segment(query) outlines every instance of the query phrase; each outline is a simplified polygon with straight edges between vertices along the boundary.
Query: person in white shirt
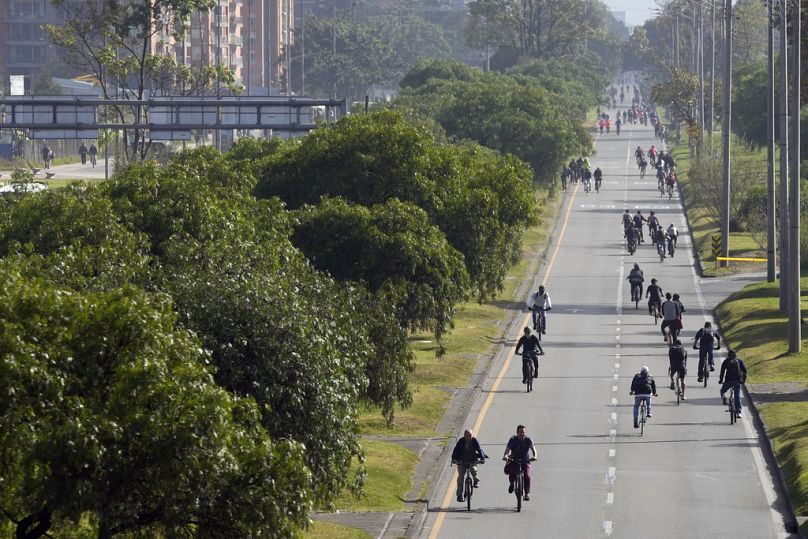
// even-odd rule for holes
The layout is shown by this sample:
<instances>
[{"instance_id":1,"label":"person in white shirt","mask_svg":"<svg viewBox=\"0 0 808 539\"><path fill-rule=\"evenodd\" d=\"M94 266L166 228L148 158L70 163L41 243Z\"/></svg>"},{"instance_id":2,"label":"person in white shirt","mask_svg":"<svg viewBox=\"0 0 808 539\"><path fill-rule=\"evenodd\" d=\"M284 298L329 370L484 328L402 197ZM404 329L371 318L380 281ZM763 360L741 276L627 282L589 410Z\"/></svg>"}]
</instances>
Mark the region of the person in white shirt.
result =
<instances>
[{"instance_id":1,"label":"person in white shirt","mask_svg":"<svg viewBox=\"0 0 808 539\"><path fill-rule=\"evenodd\" d=\"M672 296L670 292L665 294L666 300L661 306L661 311L663 316L663 320L661 324L661 330L664 338L666 335L666 328L670 328L672 338L676 338L676 326L675 321L681 314L679 306L676 302L672 301Z\"/></svg>"},{"instance_id":2,"label":"person in white shirt","mask_svg":"<svg viewBox=\"0 0 808 539\"><path fill-rule=\"evenodd\" d=\"M675 225L672 222L667 229L666 233L670 240L673 244L674 248L678 248L677 241L678 231Z\"/></svg>"},{"instance_id":3,"label":"person in white shirt","mask_svg":"<svg viewBox=\"0 0 808 539\"><path fill-rule=\"evenodd\" d=\"M530 297L527 303L529 308L532 312L533 328L538 329L537 321L541 320L542 334L546 334L546 311L551 310L552 306L549 294L546 291L544 285L540 285L537 292L534 292Z\"/></svg>"}]
</instances>

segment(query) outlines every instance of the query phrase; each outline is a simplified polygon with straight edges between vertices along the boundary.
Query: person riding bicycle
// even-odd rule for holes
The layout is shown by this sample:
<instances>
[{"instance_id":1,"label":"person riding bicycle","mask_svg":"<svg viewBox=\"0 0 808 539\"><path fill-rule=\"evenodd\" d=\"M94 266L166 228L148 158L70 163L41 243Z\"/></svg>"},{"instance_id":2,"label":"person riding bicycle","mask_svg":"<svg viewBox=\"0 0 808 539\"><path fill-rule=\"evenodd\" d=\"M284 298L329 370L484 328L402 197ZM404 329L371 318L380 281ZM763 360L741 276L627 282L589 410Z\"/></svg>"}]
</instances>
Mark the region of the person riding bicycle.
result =
<instances>
[{"instance_id":1,"label":"person riding bicycle","mask_svg":"<svg viewBox=\"0 0 808 539\"><path fill-rule=\"evenodd\" d=\"M654 378L649 374L649 370L647 366L643 366L637 374L633 377L631 385L630 395L634 395L635 399L633 410L634 428L639 428L638 415L640 403L644 400L646 403L647 417L652 417L651 410L651 396L657 396L656 384Z\"/></svg>"},{"instance_id":2,"label":"person riding bicycle","mask_svg":"<svg viewBox=\"0 0 808 539\"><path fill-rule=\"evenodd\" d=\"M572 171L569 166L565 165L562 169L561 176L562 191L566 191L568 181L571 183L574 175Z\"/></svg>"},{"instance_id":3,"label":"person riding bicycle","mask_svg":"<svg viewBox=\"0 0 808 539\"><path fill-rule=\"evenodd\" d=\"M652 164L656 165L657 151L654 145L653 145L649 148L648 152L649 158Z\"/></svg>"},{"instance_id":4,"label":"person riding bicycle","mask_svg":"<svg viewBox=\"0 0 808 539\"><path fill-rule=\"evenodd\" d=\"M98 151L95 145L91 142L88 152L89 152L92 166L93 165L94 167L96 163L96 159Z\"/></svg>"},{"instance_id":5,"label":"person riding bicycle","mask_svg":"<svg viewBox=\"0 0 808 539\"><path fill-rule=\"evenodd\" d=\"M678 247L677 242L678 235L678 231L675 225L672 222L667 229L666 233L669 239L673 243L674 248Z\"/></svg>"},{"instance_id":6,"label":"person riding bicycle","mask_svg":"<svg viewBox=\"0 0 808 539\"><path fill-rule=\"evenodd\" d=\"M639 144L634 153L636 159L638 163L644 158L644 152L640 146L639 147Z\"/></svg>"},{"instance_id":7,"label":"person riding bicycle","mask_svg":"<svg viewBox=\"0 0 808 539\"><path fill-rule=\"evenodd\" d=\"M721 337L719 333L712 328L711 322L707 321L702 329L697 332L694 338L693 348L699 350L698 382L703 382L704 371L709 365L709 371L715 371L714 365L713 350L720 350Z\"/></svg>"},{"instance_id":8,"label":"person riding bicycle","mask_svg":"<svg viewBox=\"0 0 808 539\"><path fill-rule=\"evenodd\" d=\"M622 220L624 228L624 239L626 236L626 234L629 228L632 228L632 217L628 209L626 209L622 217Z\"/></svg>"},{"instance_id":9,"label":"person riding bicycle","mask_svg":"<svg viewBox=\"0 0 808 539\"><path fill-rule=\"evenodd\" d=\"M654 242L657 248L658 253L664 258L667 257L668 248L667 247L667 243L668 239L664 229L659 225L656 230L654 234Z\"/></svg>"},{"instance_id":10,"label":"person riding bicycle","mask_svg":"<svg viewBox=\"0 0 808 539\"><path fill-rule=\"evenodd\" d=\"M524 500L529 502L530 486L531 485L530 474L531 468L530 461L537 459L537 452L534 444L531 438L526 436L525 425L518 425L516 431L516 435L512 436L507 443L505 451L503 455L503 460L507 460L509 456L513 459L522 460L521 464L524 475ZM518 471L517 466L521 463L509 463L506 467L507 473L509 477L509 483L508 494L513 493ZM532 457L528 455L532 452Z\"/></svg>"},{"instance_id":11,"label":"person riding bicycle","mask_svg":"<svg viewBox=\"0 0 808 539\"><path fill-rule=\"evenodd\" d=\"M484 460L488 457L482 449L476 437L474 437L471 430L466 429L462 437L458 439L452 453L451 457L452 463L457 465L457 471L458 475L457 484L457 502L464 502L463 484L466 472L469 470L473 479L473 487L478 487L479 482L476 463Z\"/></svg>"},{"instance_id":12,"label":"person riding bicycle","mask_svg":"<svg viewBox=\"0 0 808 539\"><path fill-rule=\"evenodd\" d=\"M587 167L585 167L583 173L583 181L585 189L587 192L591 190L591 186L592 174L591 170Z\"/></svg>"},{"instance_id":13,"label":"person riding bicycle","mask_svg":"<svg viewBox=\"0 0 808 539\"><path fill-rule=\"evenodd\" d=\"M602 182L603 176L602 170L598 167L594 171L593 175L595 182L596 190L599 190Z\"/></svg>"},{"instance_id":14,"label":"person riding bicycle","mask_svg":"<svg viewBox=\"0 0 808 539\"><path fill-rule=\"evenodd\" d=\"M670 389L675 390L674 379L674 375L678 373L682 400L686 400L685 393L685 384L687 360L687 352L683 347L680 339L675 339L672 346L669 349L669 371L671 380Z\"/></svg>"},{"instance_id":15,"label":"person riding bicycle","mask_svg":"<svg viewBox=\"0 0 808 539\"><path fill-rule=\"evenodd\" d=\"M538 355L544 355L543 349L537 336L533 333L529 327L524 327L524 334L519 340L516 345L515 354L519 356L521 348L523 355L523 361L532 360L534 366L533 373L533 378L538 378ZM524 368L523 369L523 379L521 383L526 384L527 380Z\"/></svg>"},{"instance_id":16,"label":"person riding bicycle","mask_svg":"<svg viewBox=\"0 0 808 539\"><path fill-rule=\"evenodd\" d=\"M665 294L666 301L661 304L661 309L663 320L661 324L661 330L664 340L667 341L665 329L670 328L671 341L676 338L676 320L681 314L677 303L672 300L672 296L670 292Z\"/></svg>"},{"instance_id":17,"label":"person riding bicycle","mask_svg":"<svg viewBox=\"0 0 808 539\"><path fill-rule=\"evenodd\" d=\"M642 285L644 281L644 276L643 272L640 268L639 264L635 263L627 278L629 280L631 287L631 297L632 301L638 300L642 293Z\"/></svg>"},{"instance_id":18,"label":"person riding bicycle","mask_svg":"<svg viewBox=\"0 0 808 539\"><path fill-rule=\"evenodd\" d=\"M638 245L639 239L639 235L636 229L632 226L628 226L625 231L626 237L627 249L631 255L635 251Z\"/></svg>"},{"instance_id":19,"label":"person riding bicycle","mask_svg":"<svg viewBox=\"0 0 808 539\"><path fill-rule=\"evenodd\" d=\"M644 242L642 227L643 229L643 222L647 222L647 219L642 215L641 210L637 210L636 214L633 217L633 225L639 234L640 239L640 243Z\"/></svg>"},{"instance_id":20,"label":"person riding bicycle","mask_svg":"<svg viewBox=\"0 0 808 539\"><path fill-rule=\"evenodd\" d=\"M744 363L736 354L734 350L729 349L727 353L727 357L722 363L718 382L722 384L720 394L723 404L727 404L727 400L725 396L726 391L732 386L735 391L735 405L739 418L741 415L741 408L740 385L745 383L747 375L747 370Z\"/></svg>"},{"instance_id":21,"label":"person riding bicycle","mask_svg":"<svg viewBox=\"0 0 808 539\"><path fill-rule=\"evenodd\" d=\"M616 132L619 136L623 122L623 121L620 115L618 115L618 116L615 123L616 130Z\"/></svg>"},{"instance_id":22,"label":"person riding bicycle","mask_svg":"<svg viewBox=\"0 0 808 539\"><path fill-rule=\"evenodd\" d=\"M663 293L663 291L660 286L657 285L657 279L651 279L651 283L646 289L645 297L648 298L650 297L648 304L649 314L653 314L653 306L656 305L659 309L661 306L661 300Z\"/></svg>"},{"instance_id":23,"label":"person riding bicycle","mask_svg":"<svg viewBox=\"0 0 808 539\"><path fill-rule=\"evenodd\" d=\"M544 285L540 285L537 292L534 292L530 297L528 301L528 307L532 312L533 327L536 328L538 319L539 317L542 322L542 333L546 334L547 323L546 316L546 312L552 309L550 297L546 291Z\"/></svg>"},{"instance_id":24,"label":"person riding bicycle","mask_svg":"<svg viewBox=\"0 0 808 539\"><path fill-rule=\"evenodd\" d=\"M645 177L647 169L648 162L643 158L641 158L639 162L639 166L641 174L641 177Z\"/></svg>"},{"instance_id":25,"label":"person riding bicycle","mask_svg":"<svg viewBox=\"0 0 808 539\"><path fill-rule=\"evenodd\" d=\"M668 173L665 179L665 183L667 188L673 189L675 186L677 179L677 177L675 172L676 171L671 169Z\"/></svg>"},{"instance_id":26,"label":"person riding bicycle","mask_svg":"<svg viewBox=\"0 0 808 539\"><path fill-rule=\"evenodd\" d=\"M658 228L660 223L658 217L656 216L654 211L651 211L647 221L650 231L652 231L650 235L652 241L654 242L656 229Z\"/></svg>"}]
</instances>

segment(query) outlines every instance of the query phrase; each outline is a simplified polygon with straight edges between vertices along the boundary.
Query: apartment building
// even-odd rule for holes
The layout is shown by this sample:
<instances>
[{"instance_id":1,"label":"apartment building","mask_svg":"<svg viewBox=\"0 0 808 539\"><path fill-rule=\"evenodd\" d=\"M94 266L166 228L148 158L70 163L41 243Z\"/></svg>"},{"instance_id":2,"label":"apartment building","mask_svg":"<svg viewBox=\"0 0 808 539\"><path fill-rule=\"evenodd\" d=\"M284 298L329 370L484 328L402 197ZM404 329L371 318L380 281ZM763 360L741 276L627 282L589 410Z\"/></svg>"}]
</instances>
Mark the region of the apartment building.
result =
<instances>
[{"instance_id":1,"label":"apartment building","mask_svg":"<svg viewBox=\"0 0 808 539\"><path fill-rule=\"evenodd\" d=\"M60 22L60 16L49 0L0 0L0 81L0 89L8 91L9 75L26 75L34 77L45 71L53 71L49 66L56 66L60 64L56 57L58 53L49 43L47 35L40 27L44 24ZM51 75L64 75L68 73L61 68L58 73L47 73Z\"/></svg>"},{"instance_id":2,"label":"apartment building","mask_svg":"<svg viewBox=\"0 0 808 539\"><path fill-rule=\"evenodd\" d=\"M232 69L238 81L243 84L247 95L288 94L285 50L293 42L292 27L294 19L294 0L217 0L217 4L209 10L191 15L190 28L182 43L176 44L176 53L181 62L187 65L198 66L222 64Z\"/></svg>"}]
</instances>

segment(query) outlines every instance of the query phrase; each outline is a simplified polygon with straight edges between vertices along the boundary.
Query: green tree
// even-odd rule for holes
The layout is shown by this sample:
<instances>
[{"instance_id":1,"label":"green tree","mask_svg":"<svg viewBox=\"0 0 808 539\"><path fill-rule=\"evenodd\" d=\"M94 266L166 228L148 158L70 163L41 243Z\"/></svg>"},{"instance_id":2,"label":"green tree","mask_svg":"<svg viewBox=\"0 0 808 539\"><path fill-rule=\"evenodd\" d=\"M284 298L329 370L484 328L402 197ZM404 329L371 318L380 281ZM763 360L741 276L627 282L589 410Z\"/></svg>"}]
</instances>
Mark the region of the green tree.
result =
<instances>
[{"instance_id":1,"label":"green tree","mask_svg":"<svg viewBox=\"0 0 808 539\"><path fill-rule=\"evenodd\" d=\"M368 115L355 115L342 119L333 127L317 130L299 142L289 145L265 162L256 194L263 198L278 196L291 208L318 203L322 195L329 195L367 206L383 203L391 197L420 206L444 232L450 244L463 253L472 284L481 299L501 289L504 272L500 271L502 263L509 266L511 258L498 258L503 251L511 252L502 242L515 242L517 249L523 228L535 221L535 202L531 193L529 168L515 159L505 158L470 144L469 148L438 145L427 131L405 121L400 113L384 111ZM482 224L474 220L481 215L489 216ZM495 227L487 226L497 217L501 222Z\"/></svg>"},{"instance_id":2,"label":"green tree","mask_svg":"<svg viewBox=\"0 0 808 539\"><path fill-rule=\"evenodd\" d=\"M223 87L232 92L240 92L231 73L223 68L190 68L179 66L164 53L168 39L182 39L192 14L215 6L215 0L152 0L148 2L121 2L117 0L50 0L64 21L62 25L48 24L43 26L52 43L61 48L68 64L85 73L93 75L106 99L118 99L140 101L148 97L150 89L165 93L209 93L214 80L218 77ZM148 156L151 145L142 128L123 129L124 158L128 161L143 160ZM148 108L133 103L131 106L110 106L102 113L122 124L146 124L149 118Z\"/></svg>"},{"instance_id":3,"label":"green tree","mask_svg":"<svg viewBox=\"0 0 808 539\"><path fill-rule=\"evenodd\" d=\"M698 98L698 79L697 75L681 68L675 68L669 81L654 86L651 93L651 98L654 103L671 107L674 117L678 121L684 121L690 126L697 125L696 113L695 109Z\"/></svg>"},{"instance_id":4,"label":"green tree","mask_svg":"<svg viewBox=\"0 0 808 539\"><path fill-rule=\"evenodd\" d=\"M301 90L307 95L322 97L338 96L347 98L350 102L362 97L372 84L390 83L402 65L401 59L381 35L369 27L340 18L335 20L315 17L306 17L302 33L291 47L292 83L294 88L302 88L303 82L300 77L302 56L301 43L305 43L305 88ZM336 48L333 40L336 36Z\"/></svg>"},{"instance_id":5,"label":"green tree","mask_svg":"<svg viewBox=\"0 0 808 539\"><path fill-rule=\"evenodd\" d=\"M361 282L372 292L378 294L380 303L389 305L401 327L411 331L431 330L439 339L451 323L455 305L464 300L469 283L462 254L448 244L444 233L430 222L426 212L410 203L403 203L394 198L371 207L349 204L341 199L325 199L317 206L305 206L298 212L293 242L317 268L326 271L337 279Z\"/></svg>"},{"instance_id":6,"label":"green tree","mask_svg":"<svg viewBox=\"0 0 808 539\"><path fill-rule=\"evenodd\" d=\"M767 83L767 70L765 62L746 65L735 71L733 79L732 114L732 125L733 131L753 146L761 146L767 143L766 107Z\"/></svg>"},{"instance_id":7,"label":"green tree","mask_svg":"<svg viewBox=\"0 0 808 539\"><path fill-rule=\"evenodd\" d=\"M451 48L444 35L441 27L429 22L414 14L408 14L402 17L393 16L375 17L371 18L368 23L369 27L373 29L377 35L382 36L392 50L397 53L399 71L395 74L398 78L412 65L422 58L445 59L450 58Z\"/></svg>"},{"instance_id":8,"label":"green tree","mask_svg":"<svg viewBox=\"0 0 808 539\"><path fill-rule=\"evenodd\" d=\"M272 442L260 424L258 412L252 400L235 398L212 382L209 356L187 330L177 326L169 297L151 297L131 287L104 292L77 293L23 277L20 271L6 260L0 275L0 389L5 397L0 402L0 498L4 517L13 522L18 537L39 538L50 531L74 530L81 518L86 516L100 539L125 534L174 536L190 529L207 536L287 536L305 524L310 502L303 447L291 441Z\"/></svg>"}]
</instances>

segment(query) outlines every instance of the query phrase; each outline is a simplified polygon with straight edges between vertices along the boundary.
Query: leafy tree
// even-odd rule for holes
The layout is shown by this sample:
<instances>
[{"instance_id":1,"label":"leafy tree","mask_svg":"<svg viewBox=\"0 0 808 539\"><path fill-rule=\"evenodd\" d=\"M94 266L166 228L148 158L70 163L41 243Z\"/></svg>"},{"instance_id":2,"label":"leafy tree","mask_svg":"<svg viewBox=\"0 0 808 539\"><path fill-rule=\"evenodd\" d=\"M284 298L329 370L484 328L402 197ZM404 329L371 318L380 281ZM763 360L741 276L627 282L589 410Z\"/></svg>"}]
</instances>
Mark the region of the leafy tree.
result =
<instances>
[{"instance_id":1,"label":"leafy tree","mask_svg":"<svg viewBox=\"0 0 808 539\"><path fill-rule=\"evenodd\" d=\"M458 80L463 81L476 81L481 79L481 74L476 70L460 62L434 59L421 59L411 66L407 73L403 76L399 84L400 88L412 89L416 89L423 86L431 79L438 79L446 81Z\"/></svg>"},{"instance_id":2,"label":"leafy tree","mask_svg":"<svg viewBox=\"0 0 808 539\"><path fill-rule=\"evenodd\" d=\"M651 98L653 102L671 107L675 119L686 122L690 126L698 125L695 115L695 109L698 97L698 75L677 67L673 72L670 80L662 84L658 84L652 89Z\"/></svg>"},{"instance_id":3,"label":"leafy tree","mask_svg":"<svg viewBox=\"0 0 808 539\"><path fill-rule=\"evenodd\" d=\"M733 7L733 41L732 52L733 58L732 62L735 69L750 65L765 62L767 52L766 47L766 40L768 20L768 16L766 4L752 0L739 0Z\"/></svg>"},{"instance_id":4,"label":"leafy tree","mask_svg":"<svg viewBox=\"0 0 808 539\"><path fill-rule=\"evenodd\" d=\"M304 448L291 441L272 442L260 424L258 411L252 401L233 397L212 382L208 356L187 330L177 326L168 297L151 297L131 287L104 292L78 292L56 288L41 281L23 278L20 270L6 260L0 278L0 389L5 397L0 403L0 498L4 516L15 523L17 537L41 537L48 532L69 529L88 514L99 538L135 534L174 536L194 528L199 535L285 537L304 525L310 504L307 473L303 461Z\"/></svg>"},{"instance_id":5,"label":"leafy tree","mask_svg":"<svg viewBox=\"0 0 808 539\"><path fill-rule=\"evenodd\" d=\"M394 16L372 17L367 25L374 30L377 35L382 36L392 50L397 51L399 72L395 76L400 77L407 68L423 58L449 59L451 51L451 46L447 41L440 27L414 14L407 14L402 17Z\"/></svg>"},{"instance_id":6,"label":"leafy tree","mask_svg":"<svg viewBox=\"0 0 808 539\"><path fill-rule=\"evenodd\" d=\"M151 88L169 94L208 93L217 75L228 91L238 92L231 74L224 68L204 68L198 69L182 67L162 53L165 40L182 38L191 14L215 6L215 0L152 0L148 2L121 2L117 0L51 0L65 22L61 25L43 25L51 41L63 50L63 55L69 64L83 72L92 74L98 82L105 99L144 100ZM142 128L123 129L124 158L129 161L146 159L151 146ZM140 105L108 107L107 112L119 122L125 124L148 123L148 110ZM158 45L154 52L152 45Z\"/></svg>"},{"instance_id":7,"label":"leafy tree","mask_svg":"<svg viewBox=\"0 0 808 539\"><path fill-rule=\"evenodd\" d=\"M446 235L449 243L463 254L472 284L482 299L501 287L504 274L499 268L510 263L498 258L503 251L511 252L500 242L518 242L522 230L535 219L535 206L530 187L530 173L525 164L484 151L475 145L464 148L438 145L427 131L404 121L401 114L387 111L366 115L355 115L342 119L333 127L317 130L299 142L284 147L281 152L266 160L256 192L260 198L278 196L291 208L318 203L322 195L329 195L367 206L383 203L392 197L420 206ZM474 221L481 215L490 216L482 223ZM495 227L487 226L497 217L501 222Z\"/></svg>"},{"instance_id":8,"label":"leafy tree","mask_svg":"<svg viewBox=\"0 0 808 539\"><path fill-rule=\"evenodd\" d=\"M603 35L607 32L605 6L599 2L583 0L546 0L525 2L516 0L475 0L468 3L469 19L467 34L467 44L477 48L483 48L487 45L512 49L517 56L527 55L542 58L574 54L589 39L596 35Z\"/></svg>"},{"instance_id":9,"label":"leafy tree","mask_svg":"<svg viewBox=\"0 0 808 539\"><path fill-rule=\"evenodd\" d=\"M401 67L401 60L391 46L383 40L381 35L369 27L343 19L330 19L314 17L306 17L302 33L291 47L292 83L294 88L302 88L303 82L300 77L300 66L302 59L301 43L305 42L305 94L322 97L343 96L352 101L362 96L370 85L389 82ZM336 50L333 40L336 35Z\"/></svg>"},{"instance_id":10,"label":"leafy tree","mask_svg":"<svg viewBox=\"0 0 808 539\"><path fill-rule=\"evenodd\" d=\"M733 80L732 113L732 125L733 131L753 146L761 146L767 143L766 107L767 83L767 69L765 63L757 63L744 66L734 72Z\"/></svg>"},{"instance_id":11,"label":"leafy tree","mask_svg":"<svg viewBox=\"0 0 808 539\"><path fill-rule=\"evenodd\" d=\"M337 279L361 282L372 292L378 294L380 303L388 305L403 328L413 331L424 329L432 331L439 337L445 332L453 317L455 304L463 300L468 286L468 278L462 255L447 243L445 235L431 223L425 211L410 203L403 203L394 198L369 208L358 205L350 205L342 199L325 199L317 206L306 206L299 211L293 241L316 267L326 271Z\"/></svg>"},{"instance_id":12,"label":"leafy tree","mask_svg":"<svg viewBox=\"0 0 808 539\"><path fill-rule=\"evenodd\" d=\"M644 26L635 26L629 39L623 46L623 68L627 70L642 70L648 68L649 57L651 56L648 36L648 32Z\"/></svg>"}]
</instances>

